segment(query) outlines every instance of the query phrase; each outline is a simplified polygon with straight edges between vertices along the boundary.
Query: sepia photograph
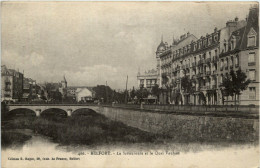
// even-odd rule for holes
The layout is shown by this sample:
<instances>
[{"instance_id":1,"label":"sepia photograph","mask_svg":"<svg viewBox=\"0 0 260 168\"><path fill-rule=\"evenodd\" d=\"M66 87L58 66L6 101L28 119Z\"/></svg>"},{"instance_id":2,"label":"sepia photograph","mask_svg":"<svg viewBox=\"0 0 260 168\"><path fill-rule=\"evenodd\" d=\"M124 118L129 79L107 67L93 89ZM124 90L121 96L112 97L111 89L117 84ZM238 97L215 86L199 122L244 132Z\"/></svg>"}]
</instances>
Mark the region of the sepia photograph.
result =
<instances>
[{"instance_id":1,"label":"sepia photograph","mask_svg":"<svg viewBox=\"0 0 260 168\"><path fill-rule=\"evenodd\" d=\"M258 1L223 2L203 1L176 2L170 1L61 1L2 1L1 6L1 167L6 168L159 168L260 168L259 139L259 6Z\"/></svg>"}]
</instances>

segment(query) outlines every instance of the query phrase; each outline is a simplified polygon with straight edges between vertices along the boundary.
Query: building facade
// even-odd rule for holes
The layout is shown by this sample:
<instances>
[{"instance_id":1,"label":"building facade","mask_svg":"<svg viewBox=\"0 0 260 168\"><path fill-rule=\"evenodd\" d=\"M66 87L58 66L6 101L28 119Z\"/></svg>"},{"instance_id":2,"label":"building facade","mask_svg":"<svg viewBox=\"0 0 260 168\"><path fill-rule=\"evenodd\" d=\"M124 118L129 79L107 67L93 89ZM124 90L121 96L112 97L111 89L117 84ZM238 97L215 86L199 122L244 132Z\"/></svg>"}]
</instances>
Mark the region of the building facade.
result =
<instances>
[{"instance_id":1,"label":"building facade","mask_svg":"<svg viewBox=\"0 0 260 168\"><path fill-rule=\"evenodd\" d=\"M12 101L14 102L19 101L22 99L23 93L23 74L18 71L12 69L8 69L4 64L2 67L1 65L1 101Z\"/></svg>"},{"instance_id":2,"label":"building facade","mask_svg":"<svg viewBox=\"0 0 260 168\"><path fill-rule=\"evenodd\" d=\"M95 91L91 88L93 87L79 86L71 86L67 87L67 96L71 101L84 102L90 102L94 100L95 96Z\"/></svg>"},{"instance_id":3,"label":"building facade","mask_svg":"<svg viewBox=\"0 0 260 168\"><path fill-rule=\"evenodd\" d=\"M149 90L154 86L157 84L158 78L158 74L157 70L151 69L153 70L144 71L146 72L142 73L138 72L137 79L138 83L138 87L141 88L145 88Z\"/></svg>"},{"instance_id":4,"label":"building facade","mask_svg":"<svg viewBox=\"0 0 260 168\"><path fill-rule=\"evenodd\" d=\"M258 23L259 17L259 10L257 6L252 6L249 13L246 26L243 27L235 31L233 31L229 39L225 40L223 45L224 47L220 55L221 69L221 75L223 76L232 69L236 70L239 68L244 72L245 72L247 76L251 81L247 89L243 91L241 95L236 98L236 101L241 105L245 105L252 104L259 105L259 21ZM225 96L224 104L234 104L235 98L230 96Z\"/></svg>"},{"instance_id":5,"label":"building facade","mask_svg":"<svg viewBox=\"0 0 260 168\"><path fill-rule=\"evenodd\" d=\"M248 89L242 93L242 95L237 98L238 103L242 105L254 104L258 104L259 99L258 95L259 91L259 80L258 75L259 63L258 54L259 36L258 31L259 27L258 22L258 7L252 7L249 12L248 19L239 21L238 18L227 22L225 27L219 30L215 27L213 33L202 36L198 39L194 36L188 33L186 35L182 35L179 40L175 41L173 38L173 43L170 47L162 40L158 47L156 52L158 79L159 85L163 92L160 98L160 102L164 104L168 103L173 104L213 105L234 104L234 98L230 97L224 97L222 83L224 78L232 69L236 71L240 68L251 80ZM182 87L182 78L189 78L192 82L192 89L186 90Z\"/></svg>"},{"instance_id":6,"label":"building facade","mask_svg":"<svg viewBox=\"0 0 260 168\"><path fill-rule=\"evenodd\" d=\"M37 81L30 78L25 78L24 76L23 81L23 95L22 100L25 101L29 101L33 100L38 99L38 90L40 90L36 88L38 88L36 82Z\"/></svg>"}]
</instances>

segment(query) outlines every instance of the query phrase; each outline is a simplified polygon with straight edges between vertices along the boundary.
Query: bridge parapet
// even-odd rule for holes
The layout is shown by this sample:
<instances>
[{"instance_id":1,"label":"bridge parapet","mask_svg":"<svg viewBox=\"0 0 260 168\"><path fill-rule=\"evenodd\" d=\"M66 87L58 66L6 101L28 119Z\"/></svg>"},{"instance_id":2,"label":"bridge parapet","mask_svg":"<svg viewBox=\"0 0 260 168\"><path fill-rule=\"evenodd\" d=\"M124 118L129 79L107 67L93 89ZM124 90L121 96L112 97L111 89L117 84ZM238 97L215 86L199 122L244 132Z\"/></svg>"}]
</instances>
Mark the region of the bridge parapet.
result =
<instances>
[{"instance_id":1,"label":"bridge parapet","mask_svg":"<svg viewBox=\"0 0 260 168\"><path fill-rule=\"evenodd\" d=\"M8 107L9 112L13 110L20 109L27 109L31 110L35 112L36 116L40 116L45 110L52 109L59 109L65 111L67 114L67 116L71 116L76 110L83 109L89 109L94 111L97 112L99 111L99 106L81 105L65 104L67 105L61 104L38 104L40 105L32 104L9 104Z\"/></svg>"}]
</instances>

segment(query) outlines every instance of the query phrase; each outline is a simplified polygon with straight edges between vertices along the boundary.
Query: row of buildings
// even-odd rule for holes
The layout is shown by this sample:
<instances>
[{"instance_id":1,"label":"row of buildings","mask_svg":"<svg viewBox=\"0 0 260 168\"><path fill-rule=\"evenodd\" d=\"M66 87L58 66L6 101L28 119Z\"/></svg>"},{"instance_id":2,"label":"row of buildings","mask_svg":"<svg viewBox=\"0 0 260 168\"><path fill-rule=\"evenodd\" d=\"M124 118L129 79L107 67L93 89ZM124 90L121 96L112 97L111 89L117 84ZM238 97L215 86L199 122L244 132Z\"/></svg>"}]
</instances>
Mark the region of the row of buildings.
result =
<instances>
[{"instance_id":1,"label":"row of buildings","mask_svg":"<svg viewBox=\"0 0 260 168\"><path fill-rule=\"evenodd\" d=\"M95 97L95 93L91 87L85 87L83 86L75 87L71 86L68 88L66 79L64 75L62 82L52 83L43 83L45 84L36 83L36 80L29 78L24 77L24 73L19 72L19 70L10 69L3 65L1 67L1 101L10 102L29 102L50 101L61 102L65 101L76 102L86 102L93 101Z\"/></svg>"},{"instance_id":2,"label":"row of buildings","mask_svg":"<svg viewBox=\"0 0 260 168\"><path fill-rule=\"evenodd\" d=\"M232 70L236 71L240 68L244 72L251 81L247 89L239 96L237 98L236 102L241 105L247 105L252 104L259 105L259 26L258 22L259 18L259 11L258 6L252 6L249 11L249 15L246 19L241 21L237 18L226 22L226 27L219 29L215 28L212 33L201 36L199 39L189 32L180 36L178 40L173 38L173 42L170 46L161 39L161 42L157 48L156 53L157 65L155 70L151 70L143 74L142 75L139 71L137 77L139 87L151 88L156 84L158 84L162 91L159 101L164 104L187 104L200 105L204 104L211 105L224 105L234 104L234 97L224 95L222 91L222 83L225 76ZM186 76L193 80L194 93L185 93L181 86L181 78L185 77Z\"/></svg>"}]
</instances>

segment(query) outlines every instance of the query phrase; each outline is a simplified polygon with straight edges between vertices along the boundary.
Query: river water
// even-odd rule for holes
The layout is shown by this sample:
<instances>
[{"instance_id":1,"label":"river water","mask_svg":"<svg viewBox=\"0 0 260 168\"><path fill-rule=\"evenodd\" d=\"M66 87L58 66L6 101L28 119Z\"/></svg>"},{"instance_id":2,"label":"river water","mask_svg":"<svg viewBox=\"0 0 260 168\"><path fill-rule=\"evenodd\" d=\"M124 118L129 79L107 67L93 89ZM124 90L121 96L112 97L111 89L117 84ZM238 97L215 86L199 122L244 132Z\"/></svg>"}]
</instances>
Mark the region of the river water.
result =
<instances>
[{"instance_id":1,"label":"river water","mask_svg":"<svg viewBox=\"0 0 260 168\"><path fill-rule=\"evenodd\" d=\"M50 138L41 135L35 134L30 130L23 130L21 132L32 136L32 138L19 147L10 147L2 150L2 167L12 168L13 167L34 167L73 167L158 167L181 168L257 168L259 164L259 145L224 145L220 146L216 145L198 144L180 144L176 143L154 144L115 144L91 146L77 145L79 146L61 146L57 143L53 142Z\"/></svg>"}]
</instances>

